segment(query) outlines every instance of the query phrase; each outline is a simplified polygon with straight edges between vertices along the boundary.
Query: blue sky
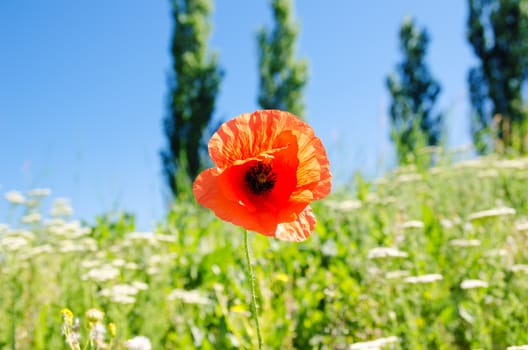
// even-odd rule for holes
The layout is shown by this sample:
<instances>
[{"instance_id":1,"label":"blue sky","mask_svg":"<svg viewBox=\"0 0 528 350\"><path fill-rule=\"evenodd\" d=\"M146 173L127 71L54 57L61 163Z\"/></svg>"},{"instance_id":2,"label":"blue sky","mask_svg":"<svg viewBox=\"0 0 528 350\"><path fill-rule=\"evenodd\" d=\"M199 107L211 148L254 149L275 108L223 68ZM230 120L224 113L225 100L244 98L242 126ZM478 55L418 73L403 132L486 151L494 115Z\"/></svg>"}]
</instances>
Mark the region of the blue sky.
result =
<instances>
[{"instance_id":1,"label":"blue sky","mask_svg":"<svg viewBox=\"0 0 528 350\"><path fill-rule=\"evenodd\" d=\"M59 0L5 1L0 3L0 193L15 190L25 191L37 187L50 187L53 192L52 197L69 197L78 217L93 223L95 215L114 209L129 211L137 215L139 227L148 230L165 212L159 151L165 144L161 119L166 115L167 77L171 62L169 50L172 25L168 1L113 0L77 1ZM437 107L448 112L448 146L457 146L469 143L469 111L466 79L468 68L476 62L465 38L467 8L465 1L452 0L428 2L420 0L326 1L304 0L296 2L295 13L301 29L298 45L298 56L309 60L310 80L305 93L308 119L327 147L334 175L343 182L357 170L372 177L394 164L387 117L389 99L384 79L400 60L397 32L404 16L411 15L428 30L432 39L428 54L428 65L443 88ZM259 108L256 101L258 87L256 33L260 26L272 24L268 0L249 1L216 1L209 49L217 51L225 74L214 117L225 120ZM5 216L6 203L2 200L0 204L0 223Z\"/></svg>"}]
</instances>

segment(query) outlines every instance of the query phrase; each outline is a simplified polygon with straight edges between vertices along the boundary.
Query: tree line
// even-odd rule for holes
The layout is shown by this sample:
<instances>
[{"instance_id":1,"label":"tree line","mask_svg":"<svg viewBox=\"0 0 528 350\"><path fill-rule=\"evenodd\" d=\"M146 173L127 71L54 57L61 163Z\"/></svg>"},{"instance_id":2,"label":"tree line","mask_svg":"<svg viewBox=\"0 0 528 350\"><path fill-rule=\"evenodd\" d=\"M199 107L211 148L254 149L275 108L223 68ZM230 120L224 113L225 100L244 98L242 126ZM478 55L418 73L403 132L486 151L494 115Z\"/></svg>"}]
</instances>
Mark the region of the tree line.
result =
<instances>
[{"instance_id":1,"label":"tree line","mask_svg":"<svg viewBox=\"0 0 528 350\"><path fill-rule=\"evenodd\" d=\"M480 154L492 152L522 154L528 152L528 112L524 104L522 90L528 74L528 0L467 0L469 11L467 22L467 39L480 63L468 72L469 95L472 109L470 118L473 143ZM216 99L224 73L218 62L218 53L208 51L207 42L211 29L212 0L170 0L174 25L172 37L172 67L169 79L168 113L164 120L164 130L168 146L160 152L166 183L175 197L183 188L189 188L191 182L208 161L203 147L217 125L211 125ZM441 145L445 138L444 113L436 109L435 104L441 92L441 86L432 75L426 63L427 50L430 40L427 30L418 26L413 18L407 17L403 21L399 31L399 38L402 60L387 77L386 84L391 97L389 111L391 123L391 136L400 163L413 162L422 147ZM273 19L273 29L262 28L257 32L259 84L258 103L262 109L282 109L304 118L304 89L308 81L308 60L296 58L296 43L299 27L294 17L292 0L270 0Z\"/></svg>"}]
</instances>

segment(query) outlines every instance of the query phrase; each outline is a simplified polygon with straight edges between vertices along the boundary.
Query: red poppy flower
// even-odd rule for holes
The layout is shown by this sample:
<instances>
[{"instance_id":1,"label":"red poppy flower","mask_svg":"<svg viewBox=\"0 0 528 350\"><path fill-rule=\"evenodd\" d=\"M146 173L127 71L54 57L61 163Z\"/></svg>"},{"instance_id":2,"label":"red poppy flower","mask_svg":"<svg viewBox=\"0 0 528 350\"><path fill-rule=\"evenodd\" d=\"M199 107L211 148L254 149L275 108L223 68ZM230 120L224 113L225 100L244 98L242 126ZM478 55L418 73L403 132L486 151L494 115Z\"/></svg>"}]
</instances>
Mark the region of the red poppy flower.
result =
<instances>
[{"instance_id":1,"label":"red poppy flower","mask_svg":"<svg viewBox=\"0 0 528 350\"><path fill-rule=\"evenodd\" d=\"M331 192L331 176L326 152L320 139L316 137L312 128L307 124L288 112L276 110L261 110L253 113L243 114L223 124L210 140L208 145L210 157L217 166L200 173L193 185L194 195L200 204L212 210L219 218L258 233L289 241L303 241L310 235L314 228L316 220L309 205L313 200L321 199Z\"/></svg>"}]
</instances>

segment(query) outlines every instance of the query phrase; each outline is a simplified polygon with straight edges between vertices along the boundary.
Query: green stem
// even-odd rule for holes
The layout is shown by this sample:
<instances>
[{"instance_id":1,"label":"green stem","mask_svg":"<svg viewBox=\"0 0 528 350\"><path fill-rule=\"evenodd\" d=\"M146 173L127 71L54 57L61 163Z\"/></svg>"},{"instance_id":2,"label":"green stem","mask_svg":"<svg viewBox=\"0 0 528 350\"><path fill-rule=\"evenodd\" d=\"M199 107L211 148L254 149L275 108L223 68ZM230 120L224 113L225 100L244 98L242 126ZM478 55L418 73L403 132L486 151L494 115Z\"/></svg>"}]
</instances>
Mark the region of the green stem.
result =
<instances>
[{"instance_id":1,"label":"green stem","mask_svg":"<svg viewBox=\"0 0 528 350\"><path fill-rule=\"evenodd\" d=\"M256 326L257 335L258 341L258 349L261 350L263 346L263 342L261 332L257 309L257 302L255 286L256 284L256 277L255 277L252 264L249 250L248 235L248 231L245 229L244 240L245 255L247 260L248 274L250 283L251 297L251 307L252 315L254 319Z\"/></svg>"}]
</instances>

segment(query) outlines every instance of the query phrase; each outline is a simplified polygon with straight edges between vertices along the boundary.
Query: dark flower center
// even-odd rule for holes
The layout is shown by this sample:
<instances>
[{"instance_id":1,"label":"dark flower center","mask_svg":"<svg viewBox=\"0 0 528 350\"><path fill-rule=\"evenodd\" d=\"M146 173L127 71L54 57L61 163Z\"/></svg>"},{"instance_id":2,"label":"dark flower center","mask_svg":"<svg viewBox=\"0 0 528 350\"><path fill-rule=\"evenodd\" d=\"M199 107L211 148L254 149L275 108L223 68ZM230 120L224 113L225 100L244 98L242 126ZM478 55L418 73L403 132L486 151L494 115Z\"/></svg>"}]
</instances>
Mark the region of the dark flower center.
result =
<instances>
[{"instance_id":1,"label":"dark flower center","mask_svg":"<svg viewBox=\"0 0 528 350\"><path fill-rule=\"evenodd\" d=\"M244 179L249 190L255 194L258 195L269 192L274 188L277 179L277 175L272 171L272 167L270 163L255 162L246 172Z\"/></svg>"}]
</instances>

